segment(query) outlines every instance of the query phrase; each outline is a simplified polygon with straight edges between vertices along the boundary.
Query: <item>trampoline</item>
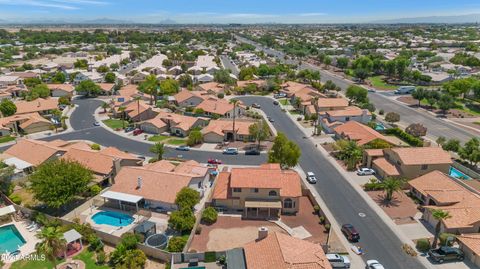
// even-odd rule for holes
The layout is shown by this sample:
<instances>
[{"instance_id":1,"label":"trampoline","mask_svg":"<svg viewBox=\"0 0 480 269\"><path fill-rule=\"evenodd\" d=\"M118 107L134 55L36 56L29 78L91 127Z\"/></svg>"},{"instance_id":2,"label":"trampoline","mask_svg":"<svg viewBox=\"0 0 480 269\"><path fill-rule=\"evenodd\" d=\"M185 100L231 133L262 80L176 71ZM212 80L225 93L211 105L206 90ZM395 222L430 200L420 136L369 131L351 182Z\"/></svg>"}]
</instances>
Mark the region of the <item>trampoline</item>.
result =
<instances>
[{"instance_id":1,"label":"trampoline","mask_svg":"<svg viewBox=\"0 0 480 269\"><path fill-rule=\"evenodd\" d=\"M164 249L167 247L168 239L166 235L164 234L152 234L154 235L151 235L145 240L145 244L148 246L160 249Z\"/></svg>"}]
</instances>

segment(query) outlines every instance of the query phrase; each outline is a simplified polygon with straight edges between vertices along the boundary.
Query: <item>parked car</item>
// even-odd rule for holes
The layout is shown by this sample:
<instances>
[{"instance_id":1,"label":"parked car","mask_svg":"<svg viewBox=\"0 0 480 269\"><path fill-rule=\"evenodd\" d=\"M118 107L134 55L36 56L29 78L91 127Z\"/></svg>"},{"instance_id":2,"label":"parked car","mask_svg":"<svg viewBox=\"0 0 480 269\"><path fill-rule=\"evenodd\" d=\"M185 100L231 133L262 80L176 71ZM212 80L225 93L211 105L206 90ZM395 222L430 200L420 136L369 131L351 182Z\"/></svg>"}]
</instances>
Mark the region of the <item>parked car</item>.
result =
<instances>
[{"instance_id":1,"label":"parked car","mask_svg":"<svg viewBox=\"0 0 480 269\"><path fill-rule=\"evenodd\" d=\"M415 90L415 86L402 86L400 87L396 90L393 92L396 94L410 94Z\"/></svg>"},{"instance_id":2,"label":"parked car","mask_svg":"<svg viewBox=\"0 0 480 269\"><path fill-rule=\"evenodd\" d=\"M136 127L130 126L127 127L123 130L126 132L130 132L136 129L134 128Z\"/></svg>"},{"instance_id":3,"label":"parked car","mask_svg":"<svg viewBox=\"0 0 480 269\"><path fill-rule=\"evenodd\" d=\"M275 105L279 105L279 102L275 100L276 101L273 101L274 106Z\"/></svg>"},{"instance_id":4,"label":"parked car","mask_svg":"<svg viewBox=\"0 0 480 269\"><path fill-rule=\"evenodd\" d=\"M255 103L254 102L251 106L255 108L260 109L261 107L259 104Z\"/></svg>"},{"instance_id":5,"label":"parked car","mask_svg":"<svg viewBox=\"0 0 480 269\"><path fill-rule=\"evenodd\" d=\"M381 264L376 260L367 260L366 265L367 263L366 268L369 269L385 269L383 265Z\"/></svg>"},{"instance_id":6,"label":"parked car","mask_svg":"<svg viewBox=\"0 0 480 269\"><path fill-rule=\"evenodd\" d=\"M245 151L245 155L260 155L260 151L258 149L254 148L250 149L249 149Z\"/></svg>"},{"instance_id":7,"label":"parked car","mask_svg":"<svg viewBox=\"0 0 480 269\"><path fill-rule=\"evenodd\" d=\"M375 175L376 171L370 168L359 168L357 171L357 175L363 176L366 175Z\"/></svg>"},{"instance_id":8,"label":"parked car","mask_svg":"<svg viewBox=\"0 0 480 269\"><path fill-rule=\"evenodd\" d=\"M182 146L177 146L175 149L179 151L189 151L190 149L190 147L185 145L180 145Z\"/></svg>"},{"instance_id":9,"label":"parked car","mask_svg":"<svg viewBox=\"0 0 480 269\"><path fill-rule=\"evenodd\" d=\"M439 248L431 250L428 253L431 260L438 263L443 263L444 261L451 260L456 260L460 261L464 260L464 255L463 251L458 248L452 247L444 246Z\"/></svg>"},{"instance_id":10,"label":"parked car","mask_svg":"<svg viewBox=\"0 0 480 269\"><path fill-rule=\"evenodd\" d=\"M96 121L92 124L95 126L100 126L100 123L97 121Z\"/></svg>"},{"instance_id":11,"label":"parked car","mask_svg":"<svg viewBox=\"0 0 480 269\"><path fill-rule=\"evenodd\" d=\"M354 242L358 242L360 238L360 236L359 234L352 224L343 224L341 228L342 233L345 235L348 240Z\"/></svg>"},{"instance_id":12,"label":"parked car","mask_svg":"<svg viewBox=\"0 0 480 269\"><path fill-rule=\"evenodd\" d=\"M68 106L63 104L58 106L60 111L62 111Z\"/></svg>"},{"instance_id":13,"label":"parked car","mask_svg":"<svg viewBox=\"0 0 480 269\"><path fill-rule=\"evenodd\" d=\"M144 131L140 129L136 129L133 131L133 135L136 136L142 134Z\"/></svg>"},{"instance_id":14,"label":"parked car","mask_svg":"<svg viewBox=\"0 0 480 269\"><path fill-rule=\"evenodd\" d=\"M276 98L277 99L286 97L286 94L284 93L276 93L278 94L274 94L274 98Z\"/></svg>"},{"instance_id":15,"label":"parked car","mask_svg":"<svg viewBox=\"0 0 480 269\"><path fill-rule=\"evenodd\" d=\"M377 91L373 88L368 88L369 89L366 91L371 92L373 93Z\"/></svg>"},{"instance_id":16,"label":"parked car","mask_svg":"<svg viewBox=\"0 0 480 269\"><path fill-rule=\"evenodd\" d=\"M351 263L347 256L343 256L338 254L326 254L326 256L332 267L333 268L350 268L351 264Z\"/></svg>"},{"instance_id":17,"label":"parked car","mask_svg":"<svg viewBox=\"0 0 480 269\"><path fill-rule=\"evenodd\" d=\"M222 161L218 159L211 159L213 158L207 160L208 164L222 164Z\"/></svg>"},{"instance_id":18,"label":"parked car","mask_svg":"<svg viewBox=\"0 0 480 269\"><path fill-rule=\"evenodd\" d=\"M238 149L236 148L227 148L223 150L223 154L232 155L237 155L238 153Z\"/></svg>"},{"instance_id":19,"label":"parked car","mask_svg":"<svg viewBox=\"0 0 480 269\"><path fill-rule=\"evenodd\" d=\"M274 119L269 116L267 116L268 121L270 122L274 122Z\"/></svg>"},{"instance_id":20,"label":"parked car","mask_svg":"<svg viewBox=\"0 0 480 269\"><path fill-rule=\"evenodd\" d=\"M312 184L315 184L317 181L315 174L312 172L307 172L307 181Z\"/></svg>"}]
</instances>

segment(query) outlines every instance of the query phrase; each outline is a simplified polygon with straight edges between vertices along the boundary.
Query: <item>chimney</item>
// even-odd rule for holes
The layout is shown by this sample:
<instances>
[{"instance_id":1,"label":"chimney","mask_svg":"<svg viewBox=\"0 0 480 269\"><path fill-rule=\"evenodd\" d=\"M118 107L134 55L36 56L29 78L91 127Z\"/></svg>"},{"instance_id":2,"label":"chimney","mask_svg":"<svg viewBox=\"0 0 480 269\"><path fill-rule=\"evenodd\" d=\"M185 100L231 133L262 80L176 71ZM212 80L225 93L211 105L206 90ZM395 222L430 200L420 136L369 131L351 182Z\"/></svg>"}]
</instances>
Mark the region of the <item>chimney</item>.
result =
<instances>
[{"instance_id":1,"label":"chimney","mask_svg":"<svg viewBox=\"0 0 480 269\"><path fill-rule=\"evenodd\" d=\"M137 189L141 189L142 185L142 177L139 176L137 179Z\"/></svg>"},{"instance_id":2,"label":"chimney","mask_svg":"<svg viewBox=\"0 0 480 269\"><path fill-rule=\"evenodd\" d=\"M268 228L266 227L260 227L258 230L258 238L257 240L259 241L267 237L268 235Z\"/></svg>"}]
</instances>

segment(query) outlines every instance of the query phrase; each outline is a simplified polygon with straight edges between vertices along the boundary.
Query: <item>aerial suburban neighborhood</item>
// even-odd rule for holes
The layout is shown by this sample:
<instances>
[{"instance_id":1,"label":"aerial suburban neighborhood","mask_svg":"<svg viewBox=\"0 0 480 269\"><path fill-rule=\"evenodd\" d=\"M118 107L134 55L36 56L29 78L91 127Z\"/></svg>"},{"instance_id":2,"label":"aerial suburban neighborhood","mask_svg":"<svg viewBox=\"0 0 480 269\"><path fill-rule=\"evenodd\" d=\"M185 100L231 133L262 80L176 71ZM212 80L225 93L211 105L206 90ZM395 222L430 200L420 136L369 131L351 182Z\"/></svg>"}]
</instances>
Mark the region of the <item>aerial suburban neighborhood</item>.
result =
<instances>
[{"instance_id":1,"label":"aerial suburban neighborhood","mask_svg":"<svg viewBox=\"0 0 480 269\"><path fill-rule=\"evenodd\" d=\"M37 0L33 1L0 1L0 40L0 269L106 269L110 268L233 269L329 269L333 268L402 269L455 269L480 268L480 25L480 15L467 0L436 7L435 1L421 2L416 13L407 14L412 1L373 2L380 7L367 7L351 0L344 8L336 1L281 3L246 1L249 7L204 1L139 2ZM182 4L188 5L184 11L177 11Z\"/></svg>"}]
</instances>

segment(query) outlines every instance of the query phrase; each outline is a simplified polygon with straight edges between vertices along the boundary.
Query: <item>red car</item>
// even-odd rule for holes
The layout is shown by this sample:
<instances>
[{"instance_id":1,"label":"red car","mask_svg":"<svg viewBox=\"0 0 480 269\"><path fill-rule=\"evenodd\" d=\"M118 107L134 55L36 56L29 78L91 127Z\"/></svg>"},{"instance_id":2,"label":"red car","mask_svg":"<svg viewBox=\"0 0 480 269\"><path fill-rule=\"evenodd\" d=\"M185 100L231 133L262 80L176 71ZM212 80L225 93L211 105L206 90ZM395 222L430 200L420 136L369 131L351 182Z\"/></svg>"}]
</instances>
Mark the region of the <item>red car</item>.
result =
<instances>
[{"instance_id":1,"label":"red car","mask_svg":"<svg viewBox=\"0 0 480 269\"><path fill-rule=\"evenodd\" d=\"M143 130L139 129L137 129L133 131L133 135L136 136L143 133Z\"/></svg>"},{"instance_id":2,"label":"red car","mask_svg":"<svg viewBox=\"0 0 480 269\"><path fill-rule=\"evenodd\" d=\"M208 164L222 164L222 161L218 159L209 159L208 162Z\"/></svg>"}]
</instances>

